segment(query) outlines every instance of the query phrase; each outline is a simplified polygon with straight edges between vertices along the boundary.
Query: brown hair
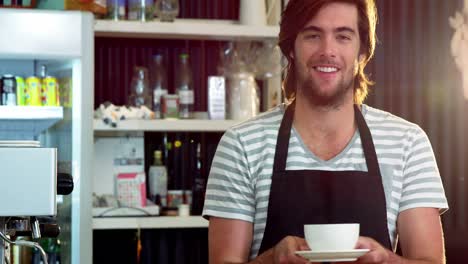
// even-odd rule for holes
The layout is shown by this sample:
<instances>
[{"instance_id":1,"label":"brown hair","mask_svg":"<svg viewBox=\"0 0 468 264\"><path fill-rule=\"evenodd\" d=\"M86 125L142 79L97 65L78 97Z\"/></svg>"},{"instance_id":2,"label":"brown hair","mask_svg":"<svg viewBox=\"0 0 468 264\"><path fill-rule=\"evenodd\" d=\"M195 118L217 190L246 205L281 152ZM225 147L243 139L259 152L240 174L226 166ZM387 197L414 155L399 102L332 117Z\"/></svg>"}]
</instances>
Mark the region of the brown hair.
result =
<instances>
[{"instance_id":1,"label":"brown hair","mask_svg":"<svg viewBox=\"0 0 468 264\"><path fill-rule=\"evenodd\" d=\"M367 95L368 91L368 86L374 84L368 78L364 71L365 67L372 57L373 57L376 43L376 37L377 11L374 0L290 0L282 14L280 25L279 41L279 45L283 54L287 57L288 61L286 77L283 83L283 90L285 98L289 101L294 100L296 91L294 73L294 64L290 55L294 48L295 41L298 34L310 19L314 17L324 5L334 2L342 2L355 4L358 10L358 21L359 33L361 41L361 48L360 53L365 55L365 58L359 62L358 74L355 79L354 96L354 103L361 104Z\"/></svg>"}]
</instances>

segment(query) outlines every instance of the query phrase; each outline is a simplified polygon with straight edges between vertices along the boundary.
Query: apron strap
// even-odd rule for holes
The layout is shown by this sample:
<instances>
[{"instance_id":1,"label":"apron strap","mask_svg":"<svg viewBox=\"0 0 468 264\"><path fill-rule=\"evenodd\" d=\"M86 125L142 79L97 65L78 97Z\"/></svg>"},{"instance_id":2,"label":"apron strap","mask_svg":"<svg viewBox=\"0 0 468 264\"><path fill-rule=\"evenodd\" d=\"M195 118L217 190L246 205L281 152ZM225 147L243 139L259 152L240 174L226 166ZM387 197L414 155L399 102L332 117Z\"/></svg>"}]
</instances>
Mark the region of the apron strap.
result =
<instances>
[{"instance_id":1,"label":"apron strap","mask_svg":"<svg viewBox=\"0 0 468 264\"><path fill-rule=\"evenodd\" d=\"M286 107L284 116L281 123L278 134L277 138L277 142L275 151L273 172L275 173L285 171L290 137L293 119L294 119L295 105L295 99L291 104Z\"/></svg>"},{"instance_id":2,"label":"apron strap","mask_svg":"<svg viewBox=\"0 0 468 264\"><path fill-rule=\"evenodd\" d=\"M361 141L368 170L371 175L375 175L380 177L380 171L374 145L370 131L362 114L358 106L354 104L355 114L355 119L356 119L360 135Z\"/></svg>"},{"instance_id":3,"label":"apron strap","mask_svg":"<svg viewBox=\"0 0 468 264\"><path fill-rule=\"evenodd\" d=\"M275 151L273 172L278 172L285 171L286 167L287 158L289 142L295 109L295 100L285 109L285 113L280 126L278 134L276 147ZM380 171L374 145L370 131L362 114L358 106L354 105L355 118L360 135L368 172L374 175L380 175Z\"/></svg>"}]
</instances>

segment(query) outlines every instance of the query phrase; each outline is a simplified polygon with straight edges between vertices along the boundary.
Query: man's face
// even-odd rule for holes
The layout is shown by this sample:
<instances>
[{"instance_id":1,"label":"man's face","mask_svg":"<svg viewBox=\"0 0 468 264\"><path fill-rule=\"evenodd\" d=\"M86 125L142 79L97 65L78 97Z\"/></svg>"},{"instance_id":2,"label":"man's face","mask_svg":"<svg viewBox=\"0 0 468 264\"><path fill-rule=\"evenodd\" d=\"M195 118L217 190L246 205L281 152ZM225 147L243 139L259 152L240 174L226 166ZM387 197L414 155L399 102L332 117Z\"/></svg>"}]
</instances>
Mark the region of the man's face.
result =
<instances>
[{"instance_id":1,"label":"man's face","mask_svg":"<svg viewBox=\"0 0 468 264\"><path fill-rule=\"evenodd\" d=\"M290 55L294 58L294 62L297 90L296 97L302 97L314 105L325 106L338 106L342 104L347 97L352 99L354 80L357 73L360 47L360 40L358 26L358 14L357 7L352 4L336 2L325 5L305 26L295 39L294 53Z\"/></svg>"}]
</instances>

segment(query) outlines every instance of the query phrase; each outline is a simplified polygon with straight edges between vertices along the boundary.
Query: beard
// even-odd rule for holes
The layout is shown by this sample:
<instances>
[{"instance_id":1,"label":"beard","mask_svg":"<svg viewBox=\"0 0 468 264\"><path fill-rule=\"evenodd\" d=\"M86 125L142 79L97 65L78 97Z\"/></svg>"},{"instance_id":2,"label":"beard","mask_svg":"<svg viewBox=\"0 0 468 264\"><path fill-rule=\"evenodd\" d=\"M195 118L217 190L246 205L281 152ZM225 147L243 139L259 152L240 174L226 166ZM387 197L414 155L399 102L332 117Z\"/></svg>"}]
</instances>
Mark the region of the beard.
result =
<instances>
[{"instance_id":1,"label":"beard","mask_svg":"<svg viewBox=\"0 0 468 264\"><path fill-rule=\"evenodd\" d=\"M350 89L353 89L354 84L353 80L346 82L340 82L337 86L334 92L330 93L328 92L324 92L319 89L318 84L314 80L308 79L300 86L301 92L309 102L313 105L323 107L332 108L336 108L342 105L345 101L345 99Z\"/></svg>"},{"instance_id":2,"label":"beard","mask_svg":"<svg viewBox=\"0 0 468 264\"><path fill-rule=\"evenodd\" d=\"M320 84L315 80L312 77L308 76L307 79L298 82L298 93L305 97L306 100L313 105L320 107L329 108L337 108L344 104L346 98L348 94L348 92L354 88L354 83L355 75L353 70L351 73L345 73L345 77L340 81L336 85L334 91L324 91L320 89ZM351 78L345 78L350 74Z\"/></svg>"}]
</instances>

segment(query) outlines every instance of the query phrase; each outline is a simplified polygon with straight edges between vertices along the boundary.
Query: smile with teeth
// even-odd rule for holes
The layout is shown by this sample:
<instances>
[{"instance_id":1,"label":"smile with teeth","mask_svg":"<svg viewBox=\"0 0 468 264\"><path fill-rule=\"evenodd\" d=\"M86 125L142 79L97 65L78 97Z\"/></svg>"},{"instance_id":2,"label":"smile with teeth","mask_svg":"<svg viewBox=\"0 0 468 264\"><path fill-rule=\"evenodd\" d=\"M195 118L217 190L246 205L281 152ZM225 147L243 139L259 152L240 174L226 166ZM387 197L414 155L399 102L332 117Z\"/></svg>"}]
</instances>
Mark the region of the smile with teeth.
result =
<instances>
[{"instance_id":1,"label":"smile with teeth","mask_svg":"<svg viewBox=\"0 0 468 264\"><path fill-rule=\"evenodd\" d=\"M334 67L324 67L318 66L313 68L320 72L330 73L337 72L338 70L338 68Z\"/></svg>"}]
</instances>

